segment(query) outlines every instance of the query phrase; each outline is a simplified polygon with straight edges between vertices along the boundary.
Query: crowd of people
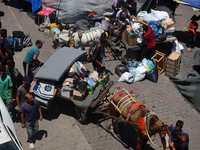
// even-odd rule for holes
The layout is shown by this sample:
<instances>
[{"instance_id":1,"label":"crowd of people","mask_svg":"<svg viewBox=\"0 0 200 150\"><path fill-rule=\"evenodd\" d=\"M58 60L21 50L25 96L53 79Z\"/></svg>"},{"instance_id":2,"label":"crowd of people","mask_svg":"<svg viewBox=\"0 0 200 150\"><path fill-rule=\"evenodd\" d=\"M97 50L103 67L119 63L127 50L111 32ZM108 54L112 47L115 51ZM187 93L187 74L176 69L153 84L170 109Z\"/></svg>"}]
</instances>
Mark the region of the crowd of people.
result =
<instances>
[{"instance_id":1,"label":"crowd of people","mask_svg":"<svg viewBox=\"0 0 200 150\"><path fill-rule=\"evenodd\" d=\"M35 132L39 129L38 123L38 119L42 120L42 113L40 105L38 101L34 99L33 95L29 92L30 84L33 79L33 76L31 68L36 64L40 66L44 64L37 58L44 43L40 40L36 40L35 46L33 46L29 49L23 61L24 75L23 81L21 86L17 87L15 83L15 77L14 73L15 63L13 58L14 52L10 46L6 45L5 39L7 36L7 29L1 29L0 46L0 95L4 102L9 112L11 117L14 119L20 120L22 124L22 128L26 127L27 132L28 136L28 142L30 142L30 148L34 148L34 139L33 139ZM144 38L142 51L141 58L150 58L154 52L154 48L156 45L155 37L152 29L146 22L140 21L135 18L137 3L133 0L127 0L125 3L124 0L114 0L112 5L113 11L112 17L114 18L113 26L110 27L114 34L121 32L125 30L130 21L138 22L143 24L143 32L144 30L143 38ZM107 37L106 33L102 33L99 41L95 41L90 47L87 57L89 61L91 51L93 51L92 60L94 69L102 73L105 68L105 46L109 53L111 58L113 57L110 49L106 39ZM176 124L176 126L171 127L170 130L172 135L170 145L173 150L187 150L189 142L189 136L182 131L183 122L179 120ZM198 17L194 16L190 19L192 20L188 27L189 32L188 49L189 51L191 46L191 41L195 43L196 37L196 32L198 25L196 21ZM14 98L16 99L18 113L14 114L13 113L12 103Z\"/></svg>"}]
</instances>

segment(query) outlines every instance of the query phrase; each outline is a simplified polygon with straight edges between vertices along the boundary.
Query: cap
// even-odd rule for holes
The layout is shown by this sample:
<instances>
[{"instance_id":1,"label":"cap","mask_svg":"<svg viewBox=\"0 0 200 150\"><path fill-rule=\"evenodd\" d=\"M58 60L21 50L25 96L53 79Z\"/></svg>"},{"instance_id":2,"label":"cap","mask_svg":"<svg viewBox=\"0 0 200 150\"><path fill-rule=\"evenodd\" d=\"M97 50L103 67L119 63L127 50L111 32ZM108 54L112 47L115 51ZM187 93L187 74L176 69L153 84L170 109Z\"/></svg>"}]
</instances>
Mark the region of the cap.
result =
<instances>
[{"instance_id":1,"label":"cap","mask_svg":"<svg viewBox=\"0 0 200 150\"><path fill-rule=\"evenodd\" d=\"M36 43L36 45L41 43L45 43L43 41L39 40L37 40Z\"/></svg>"}]
</instances>

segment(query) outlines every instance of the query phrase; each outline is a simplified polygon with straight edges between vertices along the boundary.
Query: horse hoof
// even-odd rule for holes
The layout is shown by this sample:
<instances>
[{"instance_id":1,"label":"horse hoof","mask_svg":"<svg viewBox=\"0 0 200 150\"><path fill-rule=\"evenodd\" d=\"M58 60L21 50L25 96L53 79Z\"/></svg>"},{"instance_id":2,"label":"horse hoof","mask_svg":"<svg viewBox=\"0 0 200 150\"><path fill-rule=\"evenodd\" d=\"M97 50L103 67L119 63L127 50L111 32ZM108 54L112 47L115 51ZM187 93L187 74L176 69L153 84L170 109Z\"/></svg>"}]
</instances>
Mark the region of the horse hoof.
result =
<instances>
[{"instance_id":1,"label":"horse hoof","mask_svg":"<svg viewBox=\"0 0 200 150\"><path fill-rule=\"evenodd\" d=\"M111 124L110 126L110 132L113 133L114 133L114 128Z\"/></svg>"}]
</instances>

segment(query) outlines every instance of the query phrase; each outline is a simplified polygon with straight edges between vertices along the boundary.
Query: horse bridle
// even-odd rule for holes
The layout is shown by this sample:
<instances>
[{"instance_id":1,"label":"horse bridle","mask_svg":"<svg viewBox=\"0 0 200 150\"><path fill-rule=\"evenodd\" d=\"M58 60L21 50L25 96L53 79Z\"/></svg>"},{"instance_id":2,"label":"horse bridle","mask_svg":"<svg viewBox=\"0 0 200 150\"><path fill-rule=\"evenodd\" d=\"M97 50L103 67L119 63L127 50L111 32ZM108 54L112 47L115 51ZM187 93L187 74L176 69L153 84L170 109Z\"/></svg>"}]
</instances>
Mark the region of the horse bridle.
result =
<instances>
[{"instance_id":1,"label":"horse bridle","mask_svg":"<svg viewBox=\"0 0 200 150\"><path fill-rule=\"evenodd\" d=\"M150 135L151 134L153 133L150 133L149 129L150 123L150 121L153 116L157 117L155 113L154 112L150 112L148 113L144 110L142 110L146 113L145 118L145 128L147 136L150 142L155 146L159 148L163 147L165 146L161 145L160 146L154 143L151 138ZM159 119L158 121L160 121Z\"/></svg>"}]
</instances>

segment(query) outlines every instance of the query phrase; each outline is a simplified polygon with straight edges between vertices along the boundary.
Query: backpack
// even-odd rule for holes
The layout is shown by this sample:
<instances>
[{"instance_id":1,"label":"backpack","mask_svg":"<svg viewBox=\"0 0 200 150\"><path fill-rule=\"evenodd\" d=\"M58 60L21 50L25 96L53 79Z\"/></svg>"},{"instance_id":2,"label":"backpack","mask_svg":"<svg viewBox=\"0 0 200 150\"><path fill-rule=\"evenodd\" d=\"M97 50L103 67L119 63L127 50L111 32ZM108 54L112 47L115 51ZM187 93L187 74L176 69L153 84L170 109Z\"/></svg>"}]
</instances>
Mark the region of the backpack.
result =
<instances>
[{"instance_id":1,"label":"backpack","mask_svg":"<svg viewBox=\"0 0 200 150\"><path fill-rule=\"evenodd\" d=\"M32 46L32 41L31 40L30 33L28 34L26 34L24 38L22 43L24 47Z\"/></svg>"},{"instance_id":2,"label":"backpack","mask_svg":"<svg viewBox=\"0 0 200 150\"><path fill-rule=\"evenodd\" d=\"M13 31L12 34L13 34L13 38L21 38L23 41L23 39L25 36L24 32L22 31Z\"/></svg>"},{"instance_id":3,"label":"backpack","mask_svg":"<svg viewBox=\"0 0 200 150\"><path fill-rule=\"evenodd\" d=\"M13 47L14 51L21 51L23 48L22 39L20 38L13 38Z\"/></svg>"},{"instance_id":4,"label":"backpack","mask_svg":"<svg viewBox=\"0 0 200 150\"><path fill-rule=\"evenodd\" d=\"M9 36L5 38L5 43L4 48L5 50L9 49L13 49L13 44L14 40L13 42L13 37Z\"/></svg>"}]
</instances>

